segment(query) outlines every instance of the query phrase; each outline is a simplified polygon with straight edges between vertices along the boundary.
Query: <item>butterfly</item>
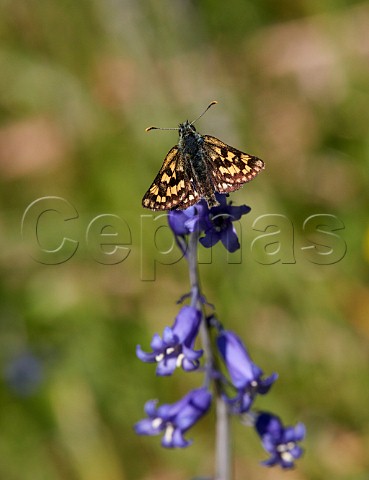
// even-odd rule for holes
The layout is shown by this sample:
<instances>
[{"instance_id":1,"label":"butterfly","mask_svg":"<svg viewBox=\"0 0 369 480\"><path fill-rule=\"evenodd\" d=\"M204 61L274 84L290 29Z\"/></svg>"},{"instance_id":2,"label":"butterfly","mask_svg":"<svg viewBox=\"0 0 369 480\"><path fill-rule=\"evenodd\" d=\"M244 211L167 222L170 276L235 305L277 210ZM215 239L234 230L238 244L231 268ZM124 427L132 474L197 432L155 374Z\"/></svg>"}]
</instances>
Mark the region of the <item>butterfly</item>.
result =
<instances>
[{"instance_id":1,"label":"butterfly","mask_svg":"<svg viewBox=\"0 0 369 480\"><path fill-rule=\"evenodd\" d=\"M245 153L223 142L215 137L198 133L193 124L213 105L218 102L213 101L200 116L191 122L187 120L176 128L147 127L146 132L153 129L170 130L178 130L179 134L178 145L172 147L166 156L162 166L154 181L142 199L142 206L153 210L183 210L199 202L202 198L206 200L209 208L220 205L215 196L215 192L226 194L241 188L243 184L253 179L265 166L263 161L257 157Z\"/></svg>"}]
</instances>

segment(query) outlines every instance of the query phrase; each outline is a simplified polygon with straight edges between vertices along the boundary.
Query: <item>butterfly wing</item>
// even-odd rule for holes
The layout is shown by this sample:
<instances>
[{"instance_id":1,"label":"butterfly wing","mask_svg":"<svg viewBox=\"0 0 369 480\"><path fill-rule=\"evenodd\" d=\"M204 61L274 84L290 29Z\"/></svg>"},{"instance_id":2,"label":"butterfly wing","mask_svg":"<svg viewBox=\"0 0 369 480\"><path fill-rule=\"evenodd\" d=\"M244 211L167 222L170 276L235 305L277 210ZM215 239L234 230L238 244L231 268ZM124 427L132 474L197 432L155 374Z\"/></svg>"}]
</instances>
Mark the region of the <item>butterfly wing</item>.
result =
<instances>
[{"instance_id":1,"label":"butterfly wing","mask_svg":"<svg viewBox=\"0 0 369 480\"><path fill-rule=\"evenodd\" d=\"M198 202L201 199L197 192L193 189L191 180L185 167L185 163L176 145L168 153L159 172L151 186L144 196L142 202L143 207L153 210L161 210L184 209Z\"/></svg>"},{"instance_id":2,"label":"butterfly wing","mask_svg":"<svg viewBox=\"0 0 369 480\"><path fill-rule=\"evenodd\" d=\"M265 167L264 162L260 159L242 152L228 145L216 138L208 135L204 135L204 140L203 147L205 151L205 156L207 164L213 178L215 190L220 193L227 193L239 189L245 183L253 179Z\"/></svg>"}]
</instances>

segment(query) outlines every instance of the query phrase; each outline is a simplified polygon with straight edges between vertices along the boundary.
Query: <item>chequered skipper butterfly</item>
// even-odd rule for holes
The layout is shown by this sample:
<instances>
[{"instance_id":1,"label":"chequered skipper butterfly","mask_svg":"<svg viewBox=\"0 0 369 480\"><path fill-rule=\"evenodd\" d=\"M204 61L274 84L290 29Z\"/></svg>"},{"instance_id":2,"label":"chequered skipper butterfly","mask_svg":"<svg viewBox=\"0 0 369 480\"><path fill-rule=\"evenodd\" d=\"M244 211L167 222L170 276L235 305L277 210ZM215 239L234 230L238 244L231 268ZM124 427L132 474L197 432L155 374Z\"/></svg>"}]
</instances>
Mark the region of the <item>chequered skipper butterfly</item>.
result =
<instances>
[{"instance_id":1,"label":"chequered skipper butterfly","mask_svg":"<svg viewBox=\"0 0 369 480\"><path fill-rule=\"evenodd\" d=\"M256 157L242 152L209 135L202 135L197 132L193 124L213 105L218 102L213 101L200 116L190 123L186 121L175 128L147 127L146 132L153 129L174 130L179 130L179 142L168 153L160 170L151 186L144 196L142 202L143 206L152 210L172 210L177 209L182 210L187 208L204 198L210 208L219 204L216 199L215 192L228 193L241 188L243 184L253 179L264 167L264 162Z\"/></svg>"}]
</instances>

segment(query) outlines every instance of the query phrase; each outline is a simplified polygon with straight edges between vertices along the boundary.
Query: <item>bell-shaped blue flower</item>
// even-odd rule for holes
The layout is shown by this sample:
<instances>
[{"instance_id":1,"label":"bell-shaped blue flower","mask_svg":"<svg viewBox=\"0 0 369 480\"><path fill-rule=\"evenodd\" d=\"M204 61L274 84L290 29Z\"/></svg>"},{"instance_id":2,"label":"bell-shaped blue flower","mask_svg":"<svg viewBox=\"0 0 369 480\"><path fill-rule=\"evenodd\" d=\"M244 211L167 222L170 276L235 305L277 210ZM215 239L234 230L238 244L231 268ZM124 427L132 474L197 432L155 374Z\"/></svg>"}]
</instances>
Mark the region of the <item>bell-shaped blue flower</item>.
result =
<instances>
[{"instance_id":1,"label":"bell-shaped blue flower","mask_svg":"<svg viewBox=\"0 0 369 480\"><path fill-rule=\"evenodd\" d=\"M174 210L169 212L168 217L169 225L176 236L184 236L195 231L206 234L200 238L200 242L204 247L209 248L221 241L228 251L233 252L240 248L240 244L238 239L237 234L232 222L239 220L243 215L248 213L251 209L247 205L237 206L232 206L232 204L227 202L227 195L216 193L216 198L220 205L209 209L205 200L202 200L195 205L183 210Z\"/></svg>"},{"instance_id":2,"label":"bell-shaped blue flower","mask_svg":"<svg viewBox=\"0 0 369 480\"><path fill-rule=\"evenodd\" d=\"M231 398L226 398L233 413L239 414L247 412L250 408L254 399L257 394L266 394L269 390L271 386L277 378L277 374L273 374L269 377L265 379L262 378L263 372L260 367L253 363L244 345L238 336L230 331L222 330L217 337L217 346L227 368L231 381L237 392L235 396Z\"/></svg>"},{"instance_id":3,"label":"bell-shaped blue flower","mask_svg":"<svg viewBox=\"0 0 369 480\"><path fill-rule=\"evenodd\" d=\"M262 441L264 449L270 454L270 458L262 463L266 466L273 466L278 464L285 469L294 467L294 460L298 459L303 454L303 449L296 443L303 440L305 436L305 427L302 423L298 423L295 427L284 427L279 417L265 412L259 413L255 422L255 428Z\"/></svg>"},{"instance_id":4,"label":"bell-shaped blue flower","mask_svg":"<svg viewBox=\"0 0 369 480\"><path fill-rule=\"evenodd\" d=\"M171 375L177 367L181 367L186 371L191 371L199 368L199 358L203 355L203 350L194 350L193 347L198 333L201 320L201 314L196 308L189 306L183 306L178 314L172 327L165 327L162 337L156 333L153 337L151 343L152 352L148 353L143 351L138 344L136 351L137 357L144 362L153 363L157 363L156 374L162 376Z\"/></svg>"},{"instance_id":5,"label":"bell-shaped blue flower","mask_svg":"<svg viewBox=\"0 0 369 480\"><path fill-rule=\"evenodd\" d=\"M183 236L191 233L195 231L199 232L204 230L206 225L206 219L209 213L206 201L202 200L199 203L184 210L173 210L169 212L168 217L168 222L170 227L175 235L179 236Z\"/></svg>"},{"instance_id":6,"label":"bell-shaped blue flower","mask_svg":"<svg viewBox=\"0 0 369 480\"><path fill-rule=\"evenodd\" d=\"M148 417L136 423L135 428L136 433L140 435L156 435L163 433L161 445L168 448L180 447L179 448L186 447L192 443L184 438L184 433L196 423L209 409L211 402L211 393L205 388L200 388L191 391L180 400L172 404L164 404L156 409L156 401L152 400L147 402L145 406L145 411Z\"/></svg>"},{"instance_id":7,"label":"bell-shaped blue flower","mask_svg":"<svg viewBox=\"0 0 369 480\"><path fill-rule=\"evenodd\" d=\"M205 247L209 248L221 241L225 248L231 253L236 251L240 246L236 231L232 222L239 220L241 216L250 212L251 208L245 205L237 206L232 206L231 203L227 204L227 199L226 195L216 194L216 197L220 205L216 207L211 208L207 220L207 226L204 228L205 236L200 239L200 243Z\"/></svg>"}]
</instances>

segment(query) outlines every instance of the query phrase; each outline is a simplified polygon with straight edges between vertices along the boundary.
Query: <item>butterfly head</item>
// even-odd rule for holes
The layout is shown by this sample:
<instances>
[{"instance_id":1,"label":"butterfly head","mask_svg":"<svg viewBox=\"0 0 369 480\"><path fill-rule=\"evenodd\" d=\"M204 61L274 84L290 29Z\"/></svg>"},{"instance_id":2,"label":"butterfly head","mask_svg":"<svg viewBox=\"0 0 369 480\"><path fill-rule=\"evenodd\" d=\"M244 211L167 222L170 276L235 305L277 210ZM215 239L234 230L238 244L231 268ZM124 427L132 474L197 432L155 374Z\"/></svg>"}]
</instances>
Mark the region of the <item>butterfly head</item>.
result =
<instances>
[{"instance_id":1,"label":"butterfly head","mask_svg":"<svg viewBox=\"0 0 369 480\"><path fill-rule=\"evenodd\" d=\"M186 120L185 122L180 124L178 128L179 132L179 134L181 137L185 137L194 133L196 133L196 129L193 124Z\"/></svg>"}]
</instances>

